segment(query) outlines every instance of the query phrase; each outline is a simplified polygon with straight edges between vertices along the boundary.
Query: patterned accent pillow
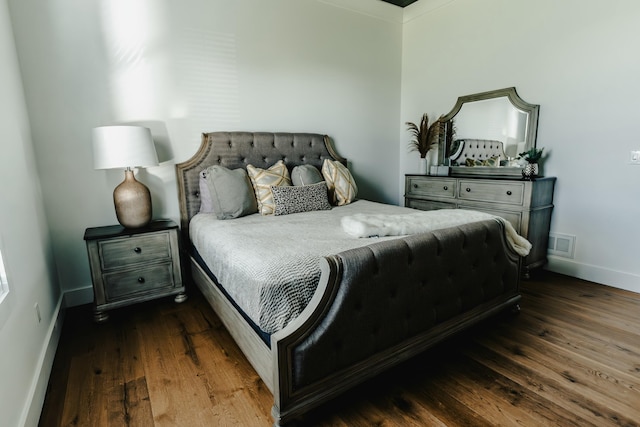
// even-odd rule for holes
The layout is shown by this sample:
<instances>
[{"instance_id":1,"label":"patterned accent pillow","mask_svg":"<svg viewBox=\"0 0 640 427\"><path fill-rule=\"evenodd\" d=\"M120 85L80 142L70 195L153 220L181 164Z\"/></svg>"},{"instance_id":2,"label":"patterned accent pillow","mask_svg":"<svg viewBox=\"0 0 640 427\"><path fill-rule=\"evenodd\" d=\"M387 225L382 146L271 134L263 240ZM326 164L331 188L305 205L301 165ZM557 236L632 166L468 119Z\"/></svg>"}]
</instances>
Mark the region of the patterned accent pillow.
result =
<instances>
[{"instance_id":1,"label":"patterned accent pillow","mask_svg":"<svg viewBox=\"0 0 640 427\"><path fill-rule=\"evenodd\" d=\"M332 203L338 206L342 206L350 203L355 200L357 193L357 186L353 177L345 165L339 162L327 159L325 159L322 168L322 173L326 181Z\"/></svg>"},{"instance_id":2,"label":"patterned accent pillow","mask_svg":"<svg viewBox=\"0 0 640 427\"><path fill-rule=\"evenodd\" d=\"M327 188L326 183L323 181L315 184L300 186L272 186L271 188L275 205L275 215L284 215L303 212L322 210L329 210L332 208L328 200Z\"/></svg>"},{"instance_id":3,"label":"patterned accent pillow","mask_svg":"<svg viewBox=\"0 0 640 427\"><path fill-rule=\"evenodd\" d=\"M288 170L282 160L280 160L266 170L255 167L252 165L247 165L247 171L251 181L256 197L258 205L258 211L263 215L270 215L274 213L275 209L275 205L271 188L273 186L291 186L291 182Z\"/></svg>"}]
</instances>

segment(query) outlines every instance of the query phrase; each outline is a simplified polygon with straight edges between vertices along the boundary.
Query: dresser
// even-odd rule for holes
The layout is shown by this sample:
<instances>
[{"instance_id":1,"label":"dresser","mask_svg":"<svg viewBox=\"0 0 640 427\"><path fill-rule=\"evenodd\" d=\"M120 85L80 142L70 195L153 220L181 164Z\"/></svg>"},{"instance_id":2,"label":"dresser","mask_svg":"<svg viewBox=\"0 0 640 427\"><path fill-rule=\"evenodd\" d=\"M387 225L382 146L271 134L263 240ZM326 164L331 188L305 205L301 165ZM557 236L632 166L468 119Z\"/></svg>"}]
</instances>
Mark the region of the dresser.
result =
<instances>
[{"instance_id":1,"label":"dresser","mask_svg":"<svg viewBox=\"0 0 640 427\"><path fill-rule=\"evenodd\" d=\"M130 229L117 225L101 227L87 228L84 235L88 253L94 292L94 321L103 322L109 318L106 311L144 301L171 295L175 295L174 300L179 303L187 299L182 281L178 228L177 224L169 220L157 220L142 228Z\"/></svg>"},{"instance_id":2,"label":"dresser","mask_svg":"<svg viewBox=\"0 0 640 427\"><path fill-rule=\"evenodd\" d=\"M531 181L526 181L517 179L446 177L419 175L405 175L405 206L422 210L428 210L454 208L476 210L500 216L511 223L517 232L531 242L533 246L529 255L523 259L523 275L528 278L531 269L543 266L547 261L547 249L551 217L553 206L553 195L556 177L541 177Z\"/></svg>"}]
</instances>

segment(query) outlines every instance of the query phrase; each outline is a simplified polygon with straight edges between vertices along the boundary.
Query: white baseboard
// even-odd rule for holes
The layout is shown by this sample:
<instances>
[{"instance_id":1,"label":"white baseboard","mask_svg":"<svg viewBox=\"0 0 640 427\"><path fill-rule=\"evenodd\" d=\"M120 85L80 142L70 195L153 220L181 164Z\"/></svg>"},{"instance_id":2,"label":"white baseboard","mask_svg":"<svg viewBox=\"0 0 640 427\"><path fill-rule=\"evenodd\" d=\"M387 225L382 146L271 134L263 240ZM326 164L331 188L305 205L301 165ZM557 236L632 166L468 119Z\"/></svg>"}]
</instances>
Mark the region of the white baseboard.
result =
<instances>
[{"instance_id":1,"label":"white baseboard","mask_svg":"<svg viewBox=\"0 0 640 427\"><path fill-rule=\"evenodd\" d=\"M37 369L33 377L32 383L29 390L28 397L21 418L21 425L27 427L34 427L38 425L54 360L61 334L65 311L63 303L64 296L61 295L55 308L51 323L48 328L46 339L41 351L40 357L38 358Z\"/></svg>"},{"instance_id":2,"label":"white baseboard","mask_svg":"<svg viewBox=\"0 0 640 427\"><path fill-rule=\"evenodd\" d=\"M64 307L68 308L91 303L93 302L93 289L91 285L90 286L68 290L64 292Z\"/></svg>"},{"instance_id":3,"label":"white baseboard","mask_svg":"<svg viewBox=\"0 0 640 427\"><path fill-rule=\"evenodd\" d=\"M630 273L617 271L597 266L580 263L570 259L549 255L546 269L555 272L582 279L638 293L640 293L640 276Z\"/></svg>"}]
</instances>

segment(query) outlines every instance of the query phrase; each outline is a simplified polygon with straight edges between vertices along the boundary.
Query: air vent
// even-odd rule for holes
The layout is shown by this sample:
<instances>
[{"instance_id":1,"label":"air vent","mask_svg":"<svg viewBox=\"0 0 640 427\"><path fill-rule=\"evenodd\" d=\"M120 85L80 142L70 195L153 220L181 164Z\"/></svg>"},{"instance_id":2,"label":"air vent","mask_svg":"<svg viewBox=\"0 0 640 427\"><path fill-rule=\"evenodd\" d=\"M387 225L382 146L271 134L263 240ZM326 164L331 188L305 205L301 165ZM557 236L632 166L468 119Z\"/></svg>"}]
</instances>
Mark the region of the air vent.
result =
<instances>
[{"instance_id":1,"label":"air vent","mask_svg":"<svg viewBox=\"0 0 640 427\"><path fill-rule=\"evenodd\" d=\"M554 255L573 259L574 257L575 239L577 238L575 236L557 233L550 233L549 237L548 248L548 255Z\"/></svg>"}]
</instances>

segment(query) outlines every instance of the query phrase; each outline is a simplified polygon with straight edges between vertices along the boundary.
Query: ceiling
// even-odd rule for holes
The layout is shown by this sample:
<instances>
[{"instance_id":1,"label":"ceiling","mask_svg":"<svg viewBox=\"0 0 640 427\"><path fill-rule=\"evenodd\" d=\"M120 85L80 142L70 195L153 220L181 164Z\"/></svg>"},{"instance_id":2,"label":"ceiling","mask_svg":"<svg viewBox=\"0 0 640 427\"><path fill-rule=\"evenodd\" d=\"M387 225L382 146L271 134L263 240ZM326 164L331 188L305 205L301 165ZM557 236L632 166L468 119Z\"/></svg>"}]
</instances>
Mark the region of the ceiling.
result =
<instances>
[{"instance_id":1,"label":"ceiling","mask_svg":"<svg viewBox=\"0 0 640 427\"><path fill-rule=\"evenodd\" d=\"M404 7L409 5L417 1L418 0L381 0L386 2L397 6Z\"/></svg>"}]
</instances>

